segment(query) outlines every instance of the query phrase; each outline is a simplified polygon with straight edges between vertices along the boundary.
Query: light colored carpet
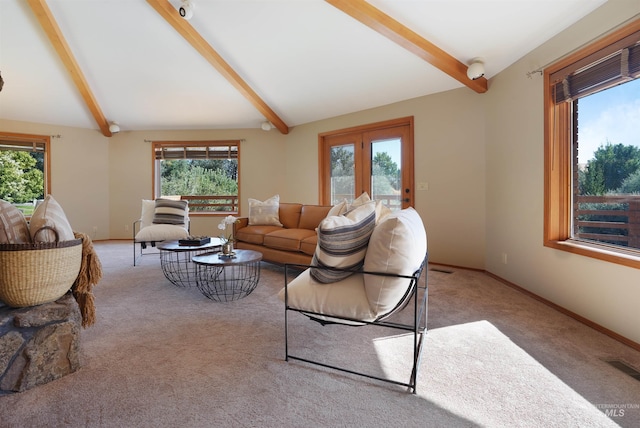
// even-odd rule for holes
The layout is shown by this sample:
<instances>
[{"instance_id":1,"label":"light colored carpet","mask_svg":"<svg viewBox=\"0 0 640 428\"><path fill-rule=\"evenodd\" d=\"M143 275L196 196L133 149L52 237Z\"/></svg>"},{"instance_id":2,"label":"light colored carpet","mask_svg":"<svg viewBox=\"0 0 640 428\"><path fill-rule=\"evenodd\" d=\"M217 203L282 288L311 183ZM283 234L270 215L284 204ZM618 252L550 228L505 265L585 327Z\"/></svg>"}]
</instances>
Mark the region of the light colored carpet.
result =
<instances>
[{"instance_id":1,"label":"light colored carpet","mask_svg":"<svg viewBox=\"0 0 640 428\"><path fill-rule=\"evenodd\" d=\"M504 285L482 273L456 269L451 274L429 270L429 330L420 369L417 396L406 393L403 388L284 359L284 310L277 294L283 284L282 268L263 263L260 286L246 298L232 303L216 303L205 298L196 288L181 289L170 284L162 274L157 256L144 256L140 266L131 266L131 244L123 242L95 243L104 267L104 279L96 288L97 324L82 332L82 367L77 373L19 394L0 396L0 427L228 427L269 427L292 426L335 427L385 426L494 427L575 427L640 426L640 382L602 361L614 357L640 368L640 353L601 334ZM320 355L381 374L408 379L410 336L359 327L321 326L300 316L292 318L292 346L301 354ZM624 415L608 416L603 412L606 405L626 406Z\"/></svg>"}]
</instances>

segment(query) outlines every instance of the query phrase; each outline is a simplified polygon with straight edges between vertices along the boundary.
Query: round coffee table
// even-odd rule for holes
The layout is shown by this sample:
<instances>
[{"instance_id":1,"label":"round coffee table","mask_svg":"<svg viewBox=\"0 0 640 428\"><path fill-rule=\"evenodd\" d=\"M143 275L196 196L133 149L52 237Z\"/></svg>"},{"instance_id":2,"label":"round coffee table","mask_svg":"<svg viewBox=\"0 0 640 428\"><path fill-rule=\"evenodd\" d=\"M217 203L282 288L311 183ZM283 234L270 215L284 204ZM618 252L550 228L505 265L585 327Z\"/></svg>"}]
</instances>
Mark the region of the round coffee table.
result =
<instances>
[{"instance_id":1,"label":"round coffee table","mask_svg":"<svg viewBox=\"0 0 640 428\"><path fill-rule=\"evenodd\" d=\"M195 266L191 261L193 256L211 251L222 246L222 241L218 238L212 237L210 242L199 246L190 246L180 245L178 240L170 241L162 241L156 246L160 251L160 259L163 272L166 278L173 284L179 287L187 287L196 285L195 274Z\"/></svg>"},{"instance_id":2,"label":"round coffee table","mask_svg":"<svg viewBox=\"0 0 640 428\"><path fill-rule=\"evenodd\" d=\"M256 287L260 277L260 263L263 255L258 251L236 249L233 257L225 256L217 252L211 252L194 256L191 261L195 264L196 287L209 299L219 302L233 301L248 296Z\"/></svg>"}]
</instances>

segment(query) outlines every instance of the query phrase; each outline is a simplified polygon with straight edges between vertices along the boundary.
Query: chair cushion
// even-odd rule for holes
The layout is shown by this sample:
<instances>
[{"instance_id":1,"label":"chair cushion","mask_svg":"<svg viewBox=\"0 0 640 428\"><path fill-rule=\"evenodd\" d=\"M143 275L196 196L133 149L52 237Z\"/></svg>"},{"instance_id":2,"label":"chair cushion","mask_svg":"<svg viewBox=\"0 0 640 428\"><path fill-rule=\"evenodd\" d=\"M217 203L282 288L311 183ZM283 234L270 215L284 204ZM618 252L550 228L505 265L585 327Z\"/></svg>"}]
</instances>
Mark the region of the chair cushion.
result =
<instances>
[{"instance_id":1,"label":"chair cushion","mask_svg":"<svg viewBox=\"0 0 640 428\"><path fill-rule=\"evenodd\" d=\"M290 307L303 310L324 313L327 317L315 316L313 317L331 321L331 315L356 319L366 321L372 321L376 318L369 306L364 287L363 274L355 274L338 282L330 284L319 283L310 276L310 268L299 275L288 284L288 303ZM283 302L285 299L285 288L279 292L279 297Z\"/></svg>"},{"instance_id":2,"label":"chair cushion","mask_svg":"<svg viewBox=\"0 0 640 428\"><path fill-rule=\"evenodd\" d=\"M164 199L160 199L156 199L155 203L155 207L153 220L153 224L164 224L181 225L185 224L187 217L188 201Z\"/></svg>"},{"instance_id":3,"label":"chair cushion","mask_svg":"<svg viewBox=\"0 0 640 428\"><path fill-rule=\"evenodd\" d=\"M54 199L52 195L47 195L43 201L36 208L31 218L29 226L32 242L55 242L56 238L55 233L50 230L45 230L39 233L37 232L45 226L57 230L59 241L75 240L75 236L72 228L60 204Z\"/></svg>"},{"instance_id":4,"label":"chair cushion","mask_svg":"<svg viewBox=\"0 0 640 428\"><path fill-rule=\"evenodd\" d=\"M177 240L186 238L189 234L186 228L182 225L160 224L153 224L139 230L135 237L135 242L158 242L166 240Z\"/></svg>"},{"instance_id":5,"label":"chair cushion","mask_svg":"<svg viewBox=\"0 0 640 428\"><path fill-rule=\"evenodd\" d=\"M426 255L427 247L427 238L423 223L418 213L412 207L387 215L376 227L371 236L364 262L364 271L370 271L408 275L412 275L421 265ZM378 317L383 317L393 310L406 294L410 280L405 278L398 278L383 276L365 275L365 291L372 310Z\"/></svg>"},{"instance_id":6,"label":"chair cushion","mask_svg":"<svg viewBox=\"0 0 640 428\"><path fill-rule=\"evenodd\" d=\"M265 225L282 226L279 220L279 195L275 195L265 201L261 201L250 198L248 199L249 207L249 225Z\"/></svg>"},{"instance_id":7,"label":"chair cushion","mask_svg":"<svg viewBox=\"0 0 640 428\"><path fill-rule=\"evenodd\" d=\"M375 202L371 201L361 205L341 216L334 216L323 219L317 228L318 242L312 261L313 266L349 269L357 269L361 268L366 254L368 242L375 226ZM349 276L353 272L345 272L311 268L311 276L319 282L328 283L338 281Z\"/></svg>"},{"instance_id":8,"label":"chair cushion","mask_svg":"<svg viewBox=\"0 0 640 428\"><path fill-rule=\"evenodd\" d=\"M22 212L14 205L6 201L0 199L0 243L14 244L31 243L31 237L29 231L29 227Z\"/></svg>"}]
</instances>

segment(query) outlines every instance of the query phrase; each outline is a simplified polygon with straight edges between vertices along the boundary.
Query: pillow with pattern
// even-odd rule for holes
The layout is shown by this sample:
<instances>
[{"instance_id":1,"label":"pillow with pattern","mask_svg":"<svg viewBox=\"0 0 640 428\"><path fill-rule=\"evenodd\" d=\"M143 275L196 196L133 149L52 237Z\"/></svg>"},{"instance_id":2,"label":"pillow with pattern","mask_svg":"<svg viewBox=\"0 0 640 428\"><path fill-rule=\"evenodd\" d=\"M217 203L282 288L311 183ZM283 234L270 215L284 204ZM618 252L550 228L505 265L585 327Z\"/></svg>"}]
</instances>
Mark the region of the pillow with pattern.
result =
<instances>
[{"instance_id":1,"label":"pillow with pattern","mask_svg":"<svg viewBox=\"0 0 640 428\"><path fill-rule=\"evenodd\" d=\"M0 243L13 244L31 243L31 239L28 225L22 212L14 205L4 200L0 200Z\"/></svg>"},{"instance_id":2,"label":"pillow with pattern","mask_svg":"<svg viewBox=\"0 0 640 428\"><path fill-rule=\"evenodd\" d=\"M374 201L370 201L359 206L343 215L328 217L322 220L317 229L318 241L311 265L324 268L335 268L355 270L359 270L363 265L370 237L375 227L376 214ZM339 281L353 274L351 271L337 271L329 269L318 269L310 267L310 275L317 281L323 283L330 283Z\"/></svg>"},{"instance_id":3,"label":"pillow with pattern","mask_svg":"<svg viewBox=\"0 0 640 428\"><path fill-rule=\"evenodd\" d=\"M184 225L187 217L188 201L164 199L155 199L155 207L153 220L153 224L163 224Z\"/></svg>"},{"instance_id":4,"label":"pillow with pattern","mask_svg":"<svg viewBox=\"0 0 640 428\"><path fill-rule=\"evenodd\" d=\"M279 195L275 195L264 201L248 198L249 208L249 218L248 225L262 225L283 226L279 219Z\"/></svg>"},{"instance_id":5,"label":"pillow with pattern","mask_svg":"<svg viewBox=\"0 0 640 428\"><path fill-rule=\"evenodd\" d=\"M58 202L54 199L52 195L47 195L45 199L36 208L31 218L29 227L31 236L33 242L55 242L56 238L55 233L50 230L44 230L39 233L40 229L47 227L54 229L58 234L59 241L75 240L75 235L63 209Z\"/></svg>"}]
</instances>

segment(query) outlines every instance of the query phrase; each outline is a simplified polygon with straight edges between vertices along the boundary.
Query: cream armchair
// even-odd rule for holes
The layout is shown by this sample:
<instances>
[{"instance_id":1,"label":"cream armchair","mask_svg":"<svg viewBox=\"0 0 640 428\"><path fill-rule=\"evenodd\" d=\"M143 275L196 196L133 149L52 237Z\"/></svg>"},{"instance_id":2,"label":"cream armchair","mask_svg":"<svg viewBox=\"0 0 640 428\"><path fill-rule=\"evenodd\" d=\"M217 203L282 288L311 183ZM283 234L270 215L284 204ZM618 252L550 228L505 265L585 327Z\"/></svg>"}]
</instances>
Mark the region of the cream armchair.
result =
<instances>
[{"instance_id":1,"label":"cream armchair","mask_svg":"<svg viewBox=\"0 0 640 428\"><path fill-rule=\"evenodd\" d=\"M178 240L188 237L190 228L188 202L179 200L161 198L156 200L142 200L142 209L140 219L134 221L132 229L133 233L133 263L135 267L141 255L148 254L143 251L149 246L155 247L156 243L167 240Z\"/></svg>"},{"instance_id":2,"label":"cream armchair","mask_svg":"<svg viewBox=\"0 0 640 428\"><path fill-rule=\"evenodd\" d=\"M369 214L365 214L351 222L343 217L322 220L318 228L318 246L311 266L285 264L285 286L278 295L285 304L285 353L287 361L293 359L404 386L415 394L418 370L426 326L428 292L427 285L427 239L423 224L417 212L412 207L385 216L372 226ZM413 335L413 358L412 369L408 382L391 379L373 375L369 372L352 370L343 366L330 365L322 361L322 350L305 350L306 357L294 356L290 351L290 313L300 313L323 325L338 324L349 326L380 326L399 330ZM347 251L350 242L360 241L364 243ZM332 223L339 223L340 227L331 227ZM424 277L424 285L420 285L420 277ZM289 275L292 268L297 270L294 274ZM363 262L356 260L359 253ZM372 232L364 232L368 228L372 228Z\"/></svg>"}]
</instances>

